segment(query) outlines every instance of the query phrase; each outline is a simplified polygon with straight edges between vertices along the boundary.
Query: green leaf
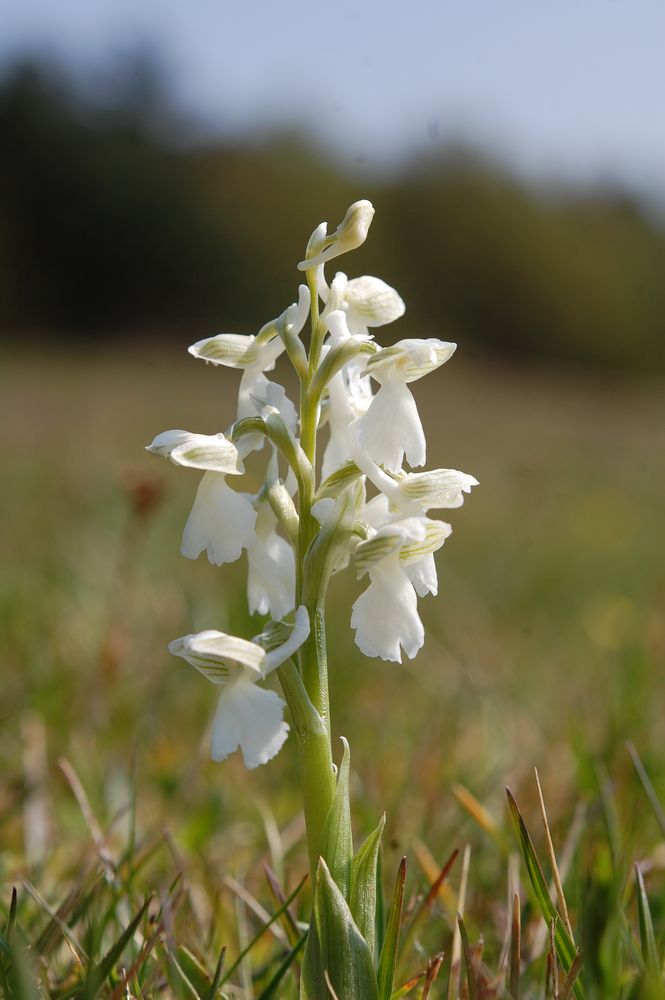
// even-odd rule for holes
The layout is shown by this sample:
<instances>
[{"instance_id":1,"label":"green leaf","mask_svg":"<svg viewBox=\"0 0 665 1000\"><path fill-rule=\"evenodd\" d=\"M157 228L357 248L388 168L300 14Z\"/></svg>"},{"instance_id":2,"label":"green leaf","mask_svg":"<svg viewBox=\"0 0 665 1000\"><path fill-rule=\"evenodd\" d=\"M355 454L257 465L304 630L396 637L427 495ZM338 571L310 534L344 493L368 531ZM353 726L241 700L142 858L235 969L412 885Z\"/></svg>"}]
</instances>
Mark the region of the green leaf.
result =
<instances>
[{"instance_id":1,"label":"green leaf","mask_svg":"<svg viewBox=\"0 0 665 1000\"><path fill-rule=\"evenodd\" d=\"M506 789L510 810L518 836L520 847L534 893L543 917L548 924L553 920L555 921L555 940L557 955L567 975L577 957L577 950L566 929L557 910L552 901L546 880L529 834L516 802L509 789ZM584 1000L585 994L582 984L577 980L573 988L576 1000Z\"/></svg>"},{"instance_id":2,"label":"green leaf","mask_svg":"<svg viewBox=\"0 0 665 1000\"><path fill-rule=\"evenodd\" d=\"M190 949L182 944L175 949L175 953L179 966L196 991L199 997L205 997L209 993L211 985L211 978L208 972L201 962Z\"/></svg>"},{"instance_id":3,"label":"green leaf","mask_svg":"<svg viewBox=\"0 0 665 1000\"><path fill-rule=\"evenodd\" d=\"M378 1000L377 983L371 955L368 946L355 923L348 905L340 890L333 880L323 858L319 862L314 908L314 920L310 928L301 981L301 1000L332 1000L327 980L340 1000Z\"/></svg>"},{"instance_id":4,"label":"green leaf","mask_svg":"<svg viewBox=\"0 0 665 1000\"><path fill-rule=\"evenodd\" d=\"M657 950L653 925L650 908L643 877L638 865L635 864L635 873L637 888L637 902L641 949L646 971L650 978L662 984L662 977L659 958Z\"/></svg>"},{"instance_id":5,"label":"green leaf","mask_svg":"<svg viewBox=\"0 0 665 1000\"><path fill-rule=\"evenodd\" d=\"M373 997L378 997L376 981L372 959L367 944L354 921L347 903L333 879L325 861L321 859L317 876L317 887L315 899L315 920L318 939L320 944L323 967L328 973L331 984L340 999L349 1000L369 1000Z\"/></svg>"},{"instance_id":6,"label":"green leaf","mask_svg":"<svg viewBox=\"0 0 665 1000\"><path fill-rule=\"evenodd\" d=\"M354 919L369 948L373 962L375 958L377 879L377 867L381 838L385 823L385 813L375 830L367 838L353 859L351 869L351 882L349 898L350 909Z\"/></svg>"},{"instance_id":7,"label":"green leaf","mask_svg":"<svg viewBox=\"0 0 665 1000\"><path fill-rule=\"evenodd\" d=\"M348 901L351 878L351 865L353 857L353 850L349 796L350 751L348 742L342 737L344 748L342 760L339 769L336 791L322 830L319 846L319 856L324 859L334 881Z\"/></svg>"},{"instance_id":8,"label":"green leaf","mask_svg":"<svg viewBox=\"0 0 665 1000\"><path fill-rule=\"evenodd\" d=\"M378 974L379 1000L390 1000L393 992L395 975L396 971L406 875L406 858L403 858L399 867L392 904L389 913L387 926L379 963Z\"/></svg>"}]
</instances>

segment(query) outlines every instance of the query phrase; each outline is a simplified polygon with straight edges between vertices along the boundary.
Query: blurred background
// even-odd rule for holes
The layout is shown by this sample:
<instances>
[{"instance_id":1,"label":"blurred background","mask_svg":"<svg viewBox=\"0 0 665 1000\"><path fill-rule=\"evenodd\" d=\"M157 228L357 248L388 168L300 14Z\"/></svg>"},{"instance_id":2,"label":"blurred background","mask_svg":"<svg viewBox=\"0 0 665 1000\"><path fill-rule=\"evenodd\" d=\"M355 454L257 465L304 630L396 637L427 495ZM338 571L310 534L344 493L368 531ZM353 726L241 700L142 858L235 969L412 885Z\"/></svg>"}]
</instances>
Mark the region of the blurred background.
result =
<instances>
[{"instance_id":1,"label":"blurred background","mask_svg":"<svg viewBox=\"0 0 665 1000\"><path fill-rule=\"evenodd\" d=\"M532 801L531 766L540 768L556 821L596 788L600 766L617 781L630 769L624 741L635 741L657 787L665 788L663 744L665 421L665 132L662 124L664 7L654 0L543 4L419 0L393 8L375 0L335 5L106 0L93 3L24 1L4 7L0 54L0 292L3 509L0 614L3 673L0 809L7 873L58 855L53 871L76 864L83 824L57 760L63 754L77 771L101 823L121 825L134 794L142 830L171 829L181 850L210 872L250 870L277 828L288 828L299 810L294 747L251 776L234 760L217 767L207 761L205 729L213 710L213 689L164 649L171 637L208 627L256 633L244 609L245 565L217 568L179 558L179 538L197 481L142 452L157 431L179 426L212 434L233 419L237 378L191 360L186 345L220 331L251 333L295 299L305 240L322 218L335 226L352 200L370 198L377 212L366 246L338 263L350 274L375 273L398 288L407 303L406 317L379 332L383 344L408 336L439 336L461 345L451 364L414 387L429 439L429 466L460 467L482 483L452 519L455 533L439 556L441 596L421 602L428 640L416 662L399 665L365 660L353 645L348 616L356 583L345 577L333 590L332 688L336 730L351 739L359 830L387 808L390 861L422 839L436 855L478 835L450 788L461 781L501 820L506 782ZM500 883L500 862L484 860L474 880ZM622 810L635 827L635 792L627 791ZM297 827L285 850L301 850Z\"/></svg>"}]
</instances>

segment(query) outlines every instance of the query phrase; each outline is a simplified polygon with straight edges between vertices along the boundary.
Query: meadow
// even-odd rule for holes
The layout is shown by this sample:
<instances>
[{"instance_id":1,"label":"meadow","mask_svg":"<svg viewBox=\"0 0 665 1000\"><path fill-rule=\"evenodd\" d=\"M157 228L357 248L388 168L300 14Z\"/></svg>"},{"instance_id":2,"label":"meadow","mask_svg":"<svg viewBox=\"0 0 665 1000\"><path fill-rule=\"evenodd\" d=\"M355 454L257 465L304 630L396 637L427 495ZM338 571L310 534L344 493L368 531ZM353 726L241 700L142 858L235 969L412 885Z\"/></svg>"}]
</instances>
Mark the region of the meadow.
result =
<instances>
[{"instance_id":1,"label":"meadow","mask_svg":"<svg viewBox=\"0 0 665 1000\"><path fill-rule=\"evenodd\" d=\"M387 811L383 874L389 895L401 856L408 857L406 942L399 982L424 969L429 955L445 953L431 996L507 996L502 978L513 889L521 893L523 997L546 997L547 927L537 910L507 806L505 788L510 786L550 877L533 768L539 772L589 999L664 995L640 978L665 937L665 820L657 799L665 803L665 568L663 561L665 414L662 377L629 377L592 368L520 363L461 349L453 361L415 389L429 443L428 465L463 469L481 481L462 509L449 512L454 533L437 557L441 593L420 603L428 638L417 660L400 665L365 659L353 643L349 608L360 587L348 573L333 583L330 629L331 688L335 727L351 743L353 812L358 842ZM248 774L236 758L219 765L208 760L207 737L215 693L202 677L165 651L174 636L210 627L250 636L260 629L245 613L244 565L217 568L179 556L179 537L198 481L142 451L159 430L178 426L213 433L232 422L237 379L197 364L185 352L157 339L57 349L37 341L7 356L0 372L3 520L0 595L1 716L0 741L0 985L10 996L295 996L294 966L276 978L299 925L282 914L232 970L237 958L281 903L265 877L266 862L286 894L295 890L307 868L293 740L268 766ZM464 962L450 963L462 871L467 875L463 906L472 966L489 970L467 978ZM655 930L652 948L646 905L638 906L635 862L643 875ZM421 903L453 850L461 851L436 893ZM305 917L306 886L288 912ZM215 966L227 947L216 985Z\"/></svg>"}]
</instances>

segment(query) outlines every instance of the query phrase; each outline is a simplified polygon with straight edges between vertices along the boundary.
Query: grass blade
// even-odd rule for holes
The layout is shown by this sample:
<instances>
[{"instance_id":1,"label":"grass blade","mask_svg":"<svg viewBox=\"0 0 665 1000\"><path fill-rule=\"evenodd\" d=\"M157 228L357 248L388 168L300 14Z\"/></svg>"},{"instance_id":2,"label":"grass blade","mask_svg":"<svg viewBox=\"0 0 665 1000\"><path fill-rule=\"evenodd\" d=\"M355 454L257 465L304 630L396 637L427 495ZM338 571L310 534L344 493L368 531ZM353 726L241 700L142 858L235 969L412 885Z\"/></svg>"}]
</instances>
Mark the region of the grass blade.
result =
<instances>
[{"instance_id":1,"label":"grass blade","mask_svg":"<svg viewBox=\"0 0 665 1000\"><path fill-rule=\"evenodd\" d=\"M406 858L403 858L399 867L392 904L389 913L385 936L379 962L378 974L379 1000L390 1000L393 992L398 953L406 876Z\"/></svg>"},{"instance_id":2,"label":"grass blade","mask_svg":"<svg viewBox=\"0 0 665 1000\"><path fill-rule=\"evenodd\" d=\"M635 769L644 789L660 828L661 832L665 837L665 811L662 806L652 783L640 758L632 742L628 741L626 745Z\"/></svg>"},{"instance_id":3,"label":"grass blade","mask_svg":"<svg viewBox=\"0 0 665 1000\"><path fill-rule=\"evenodd\" d=\"M274 994L275 990L288 970L292 966L304 944L307 938L307 934L303 934L294 947L288 953L283 960L268 984L257 999L260 1000L269 1000ZM212 992L210 995L211 1000L216 995Z\"/></svg>"},{"instance_id":4,"label":"grass blade","mask_svg":"<svg viewBox=\"0 0 665 1000\"><path fill-rule=\"evenodd\" d=\"M520 899L518 893L514 893L513 898L511 928L511 940L508 989L509 995L513 1000L519 1000L520 961L521 951L521 918Z\"/></svg>"},{"instance_id":5,"label":"grass blade","mask_svg":"<svg viewBox=\"0 0 665 1000\"><path fill-rule=\"evenodd\" d=\"M468 995L469 1000L476 1000L476 978L475 967L469 944L468 937L462 916L458 914L457 923L459 930L466 970Z\"/></svg>"},{"instance_id":6,"label":"grass blade","mask_svg":"<svg viewBox=\"0 0 665 1000\"><path fill-rule=\"evenodd\" d=\"M635 869L637 892L637 902L640 937L642 955L647 973L655 981L661 982L660 962L657 950L653 925L648 898L642 874L637 863Z\"/></svg>"},{"instance_id":7,"label":"grass blade","mask_svg":"<svg viewBox=\"0 0 665 1000\"><path fill-rule=\"evenodd\" d=\"M506 789L511 813L515 825L522 854L532 887L542 915L547 924L555 920L555 939L557 954L567 974L576 958L577 953L573 943L550 896L546 880L529 834L516 802L509 789ZM584 1000L585 994L579 978L574 984L574 993L577 1000Z\"/></svg>"},{"instance_id":8,"label":"grass blade","mask_svg":"<svg viewBox=\"0 0 665 1000\"><path fill-rule=\"evenodd\" d=\"M246 956L272 924L280 918L282 914L299 893L307 878L305 875L293 892L288 896L283 904L272 916L269 921L263 924L259 931L255 936L241 952L224 976L219 985L224 985Z\"/></svg>"},{"instance_id":9,"label":"grass blade","mask_svg":"<svg viewBox=\"0 0 665 1000\"><path fill-rule=\"evenodd\" d=\"M127 927L102 960L92 970L88 978L84 995L91 1000L101 989L110 973L134 934L150 903L152 897L148 897L138 912Z\"/></svg>"}]
</instances>

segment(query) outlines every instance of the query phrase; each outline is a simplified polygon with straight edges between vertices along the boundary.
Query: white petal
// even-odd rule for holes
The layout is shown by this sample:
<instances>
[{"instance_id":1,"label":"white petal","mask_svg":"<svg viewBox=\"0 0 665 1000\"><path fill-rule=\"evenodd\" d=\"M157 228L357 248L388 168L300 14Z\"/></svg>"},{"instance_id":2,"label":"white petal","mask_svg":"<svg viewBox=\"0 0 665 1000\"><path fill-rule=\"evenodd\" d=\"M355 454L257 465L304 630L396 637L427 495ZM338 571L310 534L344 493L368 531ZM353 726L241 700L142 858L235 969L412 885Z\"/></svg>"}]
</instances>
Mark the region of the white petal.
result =
<instances>
[{"instance_id":1,"label":"white petal","mask_svg":"<svg viewBox=\"0 0 665 1000\"><path fill-rule=\"evenodd\" d=\"M429 553L421 559L417 561L406 565L402 564L402 568L411 581L419 597L424 597L428 594L436 595L438 592L438 580L435 562L433 554Z\"/></svg>"},{"instance_id":2,"label":"white petal","mask_svg":"<svg viewBox=\"0 0 665 1000\"><path fill-rule=\"evenodd\" d=\"M172 641L168 646L169 652L186 660L214 684L226 684L233 674L249 669L261 675L265 654L264 650L256 643L215 630L208 630L195 634L190 634Z\"/></svg>"},{"instance_id":3,"label":"white petal","mask_svg":"<svg viewBox=\"0 0 665 1000\"><path fill-rule=\"evenodd\" d=\"M432 508L446 508L451 509L459 507L464 503L464 493L470 493L473 486L479 485L475 477L456 470L448 469L436 469L423 473L410 473L401 477L396 488L403 501L416 503L424 510ZM394 501L400 503L396 496Z\"/></svg>"},{"instance_id":4,"label":"white petal","mask_svg":"<svg viewBox=\"0 0 665 1000\"><path fill-rule=\"evenodd\" d=\"M292 546L275 532L276 519L268 504L261 504L256 525L256 542L248 548L248 603L250 613L269 614L275 619L282 618L295 607L295 560Z\"/></svg>"},{"instance_id":5,"label":"white petal","mask_svg":"<svg viewBox=\"0 0 665 1000\"><path fill-rule=\"evenodd\" d=\"M224 474L208 472L202 478L188 521L185 526L181 548L182 554L188 558L195 559L205 550L211 563L218 565L236 560L240 556L242 549L253 543L255 535L256 512L249 500L226 485Z\"/></svg>"},{"instance_id":6,"label":"white petal","mask_svg":"<svg viewBox=\"0 0 665 1000\"><path fill-rule=\"evenodd\" d=\"M291 432L295 433L297 422L297 414L293 402L289 399L283 386L279 384L268 380L262 372L255 368L251 368L244 372L240 383L237 416L237 420L260 415L266 406L271 406L279 412L284 422ZM256 435L263 443L262 435ZM255 443L254 448L261 447Z\"/></svg>"},{"instance_id":7,"label":"white petal","mask_svg":"<svg viewBox=\"0 0 665 1000\"><path fill-rule=\"evenodd\" d=\"M424 629L417 612L417 597L411 582L400 567L398 555L394 554L376 565L370 573L371 585L355 602L352 609L351 624L356 631L355 640L364 655L401 662L401 647L410 658L414 658L424 641Z\"/></svg>"},{"instance_id":8,"label":"white petal","mask_svg":"<svg viewBox=\"0 0 665 1000\"><path fill-rule=\"evenodd\" d=\"M367 371L380 383L390 374L400 373L400 377L405 381L409 382L420 378L444 364L452 355L457 347L455 343L442 341L434 338L426 339L405 339L375 353L367 362Z\"/></svg>"},{"instance_id":9,"label":"white petal","mask_svg":"<svg viewBox=\"0 0 665 1000\"><path fill-rule=\"evenodd\" d=\"M243 368L256 363L257 353L256 337L252 336L232 334L221 334L198 341L188 348L190 354L212 364L235 368Z\"/></svg>"},{"instance_id":10,"label":"white petal","mask_svg":"<svg viewBox=\"0 0 665 1000\"><path fill-rule=\"evenodd\" d=\"M192 438L192 433L181 429L175 429L160 433L154 439L150 445L146 446L146 451L166 457L170 457L172 450Z\"/></svg>"},{"instance_id":11,"label":"white petal","mask_svg":"<svg viewBox=\"0 0 665 1000\"><path fill-rule=\"evenodd\" d=\"M410 390L401 378L388 376L384 380L379 391L372 401L364 417L360 418L358 429L360 445L366 449L375 462L394 472L400 471L404 457L411 466L422 466L426 460L426 441L416 405Z\"/></svg>"},{"instance_id":12,"label":"white petal","mask_svg":"<svg viewBox=\"0 0 665 1000\"><path fill-rule=\"evenodd\" d=\"M158 435L147 449L152 452L170 458L173 463L182 466L195 468L207 471L214 471L226 474L239 474L243 472L236 446L221 433L213 435L196 434L181 430L171 430Z\"/></svg>"},{"instance_id":13,"label":"white petal","mask_svg":"<svg viewBox=\"0 0 665 1000\"><path fill-rule=\"evenodd\" d=\"M353 333L365 332L368 327L378 327L392 322L403 315L405 311L404 302L395 290L379 278L367 275L349 280L345 290L345 298L348 309L349 327Z\"/></svg>"},{"instance_id":14,"label":"white petal","mask_svg":"<svg viewBox=\"0 0 665 1000\"><path fill-rule=\"evenodd\" d=\"M250 769L266 763L278 753L287 737L289 726L283 719L285 702L273 691L257 687L249 677L244 676L222 690L213 722L211 737L211 758L216 761L222 761L238 748L242 751L245 766Z\"/></svg>"}]
</instances>

